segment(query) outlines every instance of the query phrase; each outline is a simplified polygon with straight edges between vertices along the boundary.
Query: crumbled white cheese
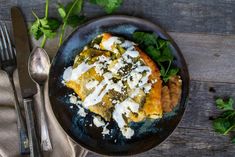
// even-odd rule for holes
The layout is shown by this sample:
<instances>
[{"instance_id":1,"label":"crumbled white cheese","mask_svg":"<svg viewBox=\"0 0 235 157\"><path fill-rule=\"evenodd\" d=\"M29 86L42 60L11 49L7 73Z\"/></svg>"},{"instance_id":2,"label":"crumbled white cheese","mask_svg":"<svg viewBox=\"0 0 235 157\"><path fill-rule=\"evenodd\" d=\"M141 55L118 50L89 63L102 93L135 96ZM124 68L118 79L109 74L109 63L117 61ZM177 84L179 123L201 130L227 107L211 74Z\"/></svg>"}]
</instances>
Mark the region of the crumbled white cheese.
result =
<instances>
[{"instance_id":1,"label":"crumbled white cheese","mask_svg":"<svg viewBox=\"0 0 235 157\"><path fill-rule=\"evenodd\" d=\"M107 128L107 127L109 123L107 123L107 124L103 126L102 136L103 134L103 136L106 135L110 134L110 130L108 129Z\"/></svg>"},{"instance_id":2,"label":"crumbled white cheese","mask_svg":"<svg viewBox=\"0 0 235 157\"><path fill-rule=\"evenodd\" d=\"M99 49L100 49L100 46L98 44L94 44L94 48Z\"/></svg>"},{"instance_id":3,"label":"crumbled white cheese","mask_svg":"<svg viewBox=\"0 0 235 157\"><path fill-rule=\"evenodd\" d=\"M84 108L83 108L79 106L78 105L78 110L77 114L81 116L82 117L86 117L87 113L85 112Z\"/></svg>"},{"instance_id":4,"label":"crumbled white cheese","mask_svg":"<svg viewBox=\"0 0 235 157\"><path fill-rule=\"evenodd\" d=\"M120 69L125 66L127 65L125 64L124 63L124 62L122 58L119 58L116 63L116 64L111 67L109 67L109 69L113 74L117 74Z\"/></svg>"},{"instance_id":5,"label":"crumbled white cheese","mask_svg":"<svg viewBox=\"0 0 235 157\"><path fill-rule=\"evenodd\" d=\"M97 64L95 67L96 74L97 72L100 76L101 75L104 73L103 67L104 68L102 64Z\"/></svg>"},{"instance_id":6,"label":"crumbled white cheese","mask_svg":"<svg viewBox=\"0 0 235 157\"><path fill-rule=\"evenodd\" d=\"M103 44L102 45L104 49L111 51L114 45L117 44L121 44L121 42L118 37L111 37L109 38L101 43Z\"/></svg>"},{"instance_id":7,"label":"crumbled white cheese","mask_svg":"<svg viewBox=\"0 0 235 157\"><path fill-rule=\"evenodd\" d=\"M112 87L114 90L120 93L122 92L122 86L121 86L117 84L113 84Z\"/></svg>"},{"instance_id":8,"label":"crumbled white cheese","mask_svg":"<svg viewBox=\"0 0 235 157\"><path fill-rule=\"evenodd\" d=\"M152 87L153 86L149 83L145 83L147 84L143 85L143 88L145 93L149 93Z\"/></svg>"},{"instance_id":9,"label":"crumbled white cheese","mask_svg":"<svg viewBox=\"0 0 235 157\"><path fill-rule=\"evenodd\" d=\"M93 122L96 127L100 127L105 125L105 123L100 117L96 116L93 117Z\"/></svg>"},{"instance_id":10,"label":"crumbled white cheese","mask_svg":"<svg viewBox=\"0 0 235 157\"><path fill-rule=\"evenodd\" d=\"M120 46L124 48L128 48L134 45L136 45L136 44L128 40L125 40Z\"/></svg>"},{"instance_id":11,"label":"crumbled white cheese","mask_svg":"<svg viewBox=\"0 0 235 157\"><path fill-rule=\"evenodd\" d=\"M77 98L77 97L73 95L68 95L70 96L69 101L69 102L73 104L77 104L78 99Z\"/></svg>"},{"instance_id":12,"label":"crumbled white cheese","mask_svg":"<svg viewBox=\"0 0 235 157\"><path fill-rule=\"evenodd\" d=\"M140 90L139 88L135 88L131 93L131 96L129 97L133 98L137 96L139 94Z\"/></svg>"},{"instance_id":13,"label":"crumbled white cheese","mask_svg":"<svg viewBox=\"0 0 235 157\"><path fill-rule=\"evenodd\" d=\"M121 128L121 131L123 135L124 136L128 139L130 139L134 134L134 130L129 127L125 127Z\"/></svg>"},{"instance_id":14,"label":"crumbled white cheese","mask_svg":"<svg viewBox=\"0 0 235 157\"><path fill-rule=\"evenodd\" d=\"M92 80L90 81L86 84L86 88L89 90L90 90L98 85L99 82L96 80Z\"/></svg>"},{"instance_id":15,"label":"crumbled white cheese","mask_svg":"<svg viewBox=\"0 0 235 157\"><path fill-rule=\"evenodd\" d=\"M63 81L69 81L71 77L72 71L72 69L73 71L72 66L68 66L70 67L66 68L63 74Z\"/></svg>"},{"instance_id":16,"label":"crumbled white cheese","mask_svg":"<svg viewBox=\"0 0 235 157\"><path fill-rule=\"evenodd\" d=\"M143 75L138 72L134 70L132 71L131 72L127 80L127 82L130 88L132 89L136 88L139 82L142 77L142 76Z\"/></svg>"}]
</instances>

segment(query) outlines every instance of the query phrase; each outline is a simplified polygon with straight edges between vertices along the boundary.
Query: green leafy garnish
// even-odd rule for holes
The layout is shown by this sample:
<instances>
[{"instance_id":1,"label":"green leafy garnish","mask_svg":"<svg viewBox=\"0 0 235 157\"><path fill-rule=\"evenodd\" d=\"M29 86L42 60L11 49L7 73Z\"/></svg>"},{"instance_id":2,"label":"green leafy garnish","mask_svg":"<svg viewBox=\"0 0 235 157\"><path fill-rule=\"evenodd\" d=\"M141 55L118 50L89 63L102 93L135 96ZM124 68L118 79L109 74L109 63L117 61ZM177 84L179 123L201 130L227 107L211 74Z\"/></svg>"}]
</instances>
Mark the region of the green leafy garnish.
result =
<instances>
[{"instance_id":1,"label":"green leafy garnish","mask_svg":"<svg viewBox=\"0 0 235 157\"><path fill-rule=\"evenodd\" d=\"M216 105L219 109L226 110L233 110L233 104L234 102L232 98L231 97L228 101L224 101L224 100L220 98L216 100Z\"/></svg>"},{"instance_id":2,"label":"green leafy garnish","mask_svg":"<svg viewBox=\"0 0 235 157\"><path fill-rule=\"evenodd\" d=\"M72 27L76 27L77 26L83 22L84 22L84 16L79 15L82 9L83 1L84 0L73 0L73 1L69 3L65 6L59 3L58 6L58 12L61 18L63 23L61 28L59 44L60 45L62 44L65 30L68 25Z\"/></svg>"},{"instance_id":3,"label":"green leafy garnish","mask_svg":"<svg viewBox=\"0 0 235 157\"><path fill-rule=\"evenodd\" d=\"M113 12L122 4L123 0L90 0L91 3L101 6L106 12L107 13L109 14Z\"/></svg>"},{"instance_id":4,"label":"green leafy garnish","mask_svg":"<svg viewBox=\"0 0 235 157\"><path fill-rule=\"evenodd\" d=\"M60 22L56 19L52 18L48 18L48 14L49 0L46 0L45 15L45 17L41 18L40 18L33 12L32 12L36 20L32 25L30 31L36 40L43 36L43 41L42 39L41 47L44 47L45 43L48 37L49 38L53 38L56 34L57 29L60 27Z\"/></svg>"},{"instance_id":5,"label":"green leafy garnish","mask_svg":"<svg viewBox=\"0 0 235 157\"><path fill-rule=\"evenodd\" d=\"M41 47L44 47L47 39L50 38L54 38L56 35L57 31L61 26L60 33L59 46L62 44L64 36L65 29L69 26L73 27L74 28L81 24L85 21L85 18L81 13L83 5L83 0L73 0L70 2L65 6L63 4L59 3L57 9L61 18L60 22L58 19L54 18L49 18L48 16L49 4L49 0L46 0L45 11L45 17L41 18L40 18L33 12L32 12L34 16L36 19L33 23L30 29L31 34L33 35L36 40L40 39L43 36ZM104 8L107 13L111 13L117 9L122 3L123 0L90 0L91 3L96 4Z\"/></svg>"},{"instance_id":6,"label":"green leafy garnish","mask_svg":"<svg viewBox=\"0 0 235 157\"><path fill-rule=\"evenodd\" d=\"M146 52L153 60L157 62L160 67L160 72L164 82L167 83L170 77L173 76L177 75L178 71L179 73L179 68L173 66L172 63L174 59L174 57L171 51L170 44L170 42L161 38L155 34L154 33L140 32L135 32L134 31L133 36L134 41L138 43L142 49L146 51Z\"/></svg>"},{"instance_id":7,"label":"green leafy garnish","mask_svg":"<svg viewBox=\"0 0 235 157\"><path fill-rule=\"evenodd\" d=\"M216 104L217 108L222 110L223 111L220 115L220 116L216 118L213 122L213 127L215 131L221 134L226 135L230 132L235 129L235 110L233 106L233 102L234 102L232 98L231 98L227 101L222 100L224 99L219 98L216 100ZM235 136L232 140L233 143L235 143Z\"/></svg>"}]
</instances>

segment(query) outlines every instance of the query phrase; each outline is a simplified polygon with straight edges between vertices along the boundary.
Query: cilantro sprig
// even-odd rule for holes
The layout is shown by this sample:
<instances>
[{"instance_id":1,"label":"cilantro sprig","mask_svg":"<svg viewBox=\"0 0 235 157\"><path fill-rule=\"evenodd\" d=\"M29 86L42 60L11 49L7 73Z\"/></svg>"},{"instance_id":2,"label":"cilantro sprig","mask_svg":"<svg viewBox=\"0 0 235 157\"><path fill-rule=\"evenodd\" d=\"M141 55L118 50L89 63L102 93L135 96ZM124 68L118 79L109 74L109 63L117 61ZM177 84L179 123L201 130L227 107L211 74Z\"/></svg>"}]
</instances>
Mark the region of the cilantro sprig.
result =
<instances>
[{"instance_id":1,"label":"cilantro sprig","mask_svg":"<svg viewBox=\"0 0 235 157\"><path fill-rule=\"evenodd\" d=\"M61 19L59 20L55 18L49 18L48 16L49 4L49 0L46 0L45 9L45 16L41 18L40 18L35 14L37 13L32 12L36 20L33 23L30 29L30 31L33 36L36 40L39 40L42 36L43 38L41 43L41 47L44 47L47 40L47 39L51 39L55 37L58 33L58 29L59 31L59 46L61 45L64 39L64 34L67 27L70 26L74 28L76 27L85 21L85 18L81 13L83 5L83 0L73 0L66 5L59 3L58 4L57 10L59 15ZM98 5L104 8L107 13L111 13L117 9L122 3L122 0L90 0L91 3Z\"/></svg>"},{"instance_id":2,"label":"cilantro sprig","mask_svg":"<svg viewBox=\"0 0 235 157\"><path fill-rule=\"evenodd\" d=\"M58 12L60 16L62 19L63 24L62 25L60 34L59 47L62 44L65 30L65 28L69 25L73 27L75 27L84 22L84 17L81 15L79 15L82 9L83 1L84 0L73 0L73 1L69 3L65 6L63 6L60 2L58 5Z\"/></svg>"},{"instance_id":3,"label":"cilantro sprig","mask_svg":"<svg viewBox=\"0 0 235 157\"><path fill-rule=\"evenodd\" d=\"M141 32L135 32L134 31L133 36L134 41L138 43L142 49L146 51L146 52L153 60L157 62L157 63L160 67L160 72L164 82L167 83L170 77L175 75L179 72L179 68L173 66L172 63L174 59L174 57L171 51L170 44L171 43L167 40L165 40L153 33Z\"/></svg>"},{"instance_id":4,"label":"cilantro sprig","mask_svg":"<svg viewBox=\"0 0 235 157\"><path fill-rule=\"evenodd\" d=\"M91 3L101 6L106 12L107 13L109 14L115 11L115 9L116 11L119 6L120 8L120 6L123 2L123 0L90 0Z\"/></svg>"},{"instance_id":5,"label":"cilantro sprig","mask_svg":"<svg viewBox=\"0 0 235 157\"><path fill-rule=\"evenodd\" d=\"M45 16L42 18L40 18L32 11L33 14L36 19L36 20L32 25L30 30L35 39L37 40L43 36L42 43L41 42L41 47L44 47L45 43L48 38L54 38L56 34L57 29L60 27L60 23L57 19L53 18L48 18L48 12L49 4L49 0L46 0L45 12Z\"/></svg>"},{"instance_id":6,"label":"cilantro sprig","mask_svg":"<svg viewBox=\"0 0 235 157\"><path fill-rule=\"evenodd\" d=\"M234 102L232 98L229 98L228 102L220 98L216 100L216 104L217 108L223 111L217 118L213 120L213 127L216 132L225 135L229 135L227 134L235 129L235 108L233 106ZM234 137L231 139L232 143L235 143L235 137Z\"/></svg>"}]
</instances>

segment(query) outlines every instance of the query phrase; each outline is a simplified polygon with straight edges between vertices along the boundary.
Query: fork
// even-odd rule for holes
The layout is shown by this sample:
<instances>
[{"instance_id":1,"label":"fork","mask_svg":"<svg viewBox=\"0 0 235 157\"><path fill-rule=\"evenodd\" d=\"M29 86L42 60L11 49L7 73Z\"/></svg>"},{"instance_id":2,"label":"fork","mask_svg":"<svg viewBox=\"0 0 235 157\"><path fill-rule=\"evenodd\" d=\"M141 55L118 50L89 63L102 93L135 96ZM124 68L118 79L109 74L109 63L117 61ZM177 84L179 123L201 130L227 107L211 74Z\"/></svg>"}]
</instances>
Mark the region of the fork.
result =
<instances>
[{"instance_id":1,"label":"fork","mask_svg":"<svg viewBox=\"0 0 235 157\"><path fill-rule=\"evenodd\" d=\"M13 78L13 74L17 67L16 60L15 51L12 46L8 31L6 27L6 24L2 22L0 22L0 55L1 69L6 72L10 81L11 86L13 90L15 102L14 104L16 112L17 118L17 127L19 136L20 148L20 152L22 155L27 154L29 154L29 144L26 127L25 123L24 123L20 109L19 101L17 95L15 87Z\"/></svg>"}]
</instances>

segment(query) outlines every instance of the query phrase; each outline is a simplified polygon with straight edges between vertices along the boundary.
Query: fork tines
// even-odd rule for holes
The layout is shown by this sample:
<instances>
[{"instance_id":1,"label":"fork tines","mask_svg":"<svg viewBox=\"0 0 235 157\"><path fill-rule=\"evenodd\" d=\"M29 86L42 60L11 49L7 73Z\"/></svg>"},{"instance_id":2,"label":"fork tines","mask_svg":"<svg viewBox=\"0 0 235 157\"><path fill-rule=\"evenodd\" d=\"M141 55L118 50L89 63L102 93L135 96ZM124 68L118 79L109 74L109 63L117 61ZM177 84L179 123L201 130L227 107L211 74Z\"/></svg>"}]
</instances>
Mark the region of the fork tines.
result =
<instances>
[{"instance_id":1,"label":"fork tines","mask_svg":"<svg viewBox=\"0 0 235 157\"><path fill-rule=\"evenodd\" d=\"M14 51L12 47L12 45L8 31L6 27L6 24L4 22L0 22L0 53L1 57L0 55L1 62L5 61L6 60L10 60L15 59L15 56Z\"/></svg>"}]
</instances>

